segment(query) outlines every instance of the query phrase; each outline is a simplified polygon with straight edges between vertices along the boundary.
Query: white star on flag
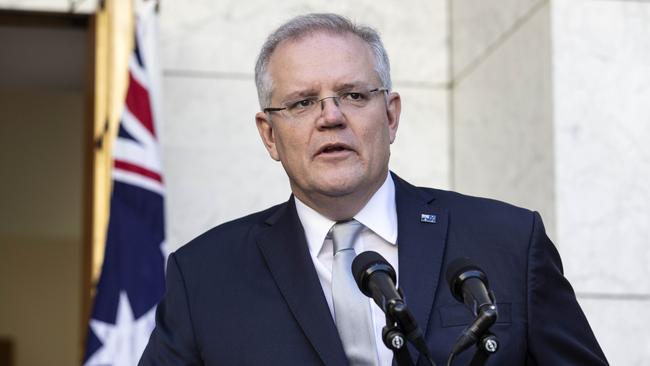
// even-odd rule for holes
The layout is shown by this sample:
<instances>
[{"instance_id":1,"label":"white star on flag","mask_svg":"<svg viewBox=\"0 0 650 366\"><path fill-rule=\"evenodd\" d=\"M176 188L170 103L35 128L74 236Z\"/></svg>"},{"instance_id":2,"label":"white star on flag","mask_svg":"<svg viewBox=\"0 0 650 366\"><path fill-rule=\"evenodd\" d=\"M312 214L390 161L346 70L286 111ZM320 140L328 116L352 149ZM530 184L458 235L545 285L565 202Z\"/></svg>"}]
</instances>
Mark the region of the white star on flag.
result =
<instances>
[{"instance_id":1,"label":"white star on flag","mask_svg":"<svg viewBox=\"0 0 650 366\"><path fill-rule=\"evenodd\" d=\"M103 345L88 360L85 365L90 366L110 365L115 366L136 366L143 352L155 323L155 307L150 310L137 319L134 318L128 297L125 291L121 291L116 316L115 324L108 323L93 319L90 320L90 326Z\"/></svg>"}]
</instances>

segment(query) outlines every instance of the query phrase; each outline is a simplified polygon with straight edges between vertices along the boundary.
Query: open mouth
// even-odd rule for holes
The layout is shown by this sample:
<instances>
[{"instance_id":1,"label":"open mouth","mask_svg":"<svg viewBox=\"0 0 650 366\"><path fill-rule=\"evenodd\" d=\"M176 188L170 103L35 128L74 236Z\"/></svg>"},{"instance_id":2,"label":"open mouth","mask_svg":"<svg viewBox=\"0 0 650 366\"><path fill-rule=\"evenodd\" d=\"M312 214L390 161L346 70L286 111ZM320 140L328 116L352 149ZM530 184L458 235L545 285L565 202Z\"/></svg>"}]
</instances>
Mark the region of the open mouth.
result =
<instances>
[{"instance_id":1,"label":"open mouth","mask_svg":"<svg viewBox=\"0 0 650 366\"><path fill-rule=\"evenodd\" d=\"M323 151L320 152L325 153L330 153L343 151L350 150L345 147L341 145L334 145L332 146L328 146L321 150Z\"/></svg>"},{"instance_id":2,"label":"open mouth","mask_svg":"<svg viewBox=\"0 0 650 366\"><path fill-rule=\"evenodd\" d=\"M353 151L354 150L347 145L340 143L335 143L333 144L328 144L320 148L317 154L318 155L324 155L322 154L330 155L334 155L338 153L341 153L349 151Z\"/></svg>"}]
</instances>

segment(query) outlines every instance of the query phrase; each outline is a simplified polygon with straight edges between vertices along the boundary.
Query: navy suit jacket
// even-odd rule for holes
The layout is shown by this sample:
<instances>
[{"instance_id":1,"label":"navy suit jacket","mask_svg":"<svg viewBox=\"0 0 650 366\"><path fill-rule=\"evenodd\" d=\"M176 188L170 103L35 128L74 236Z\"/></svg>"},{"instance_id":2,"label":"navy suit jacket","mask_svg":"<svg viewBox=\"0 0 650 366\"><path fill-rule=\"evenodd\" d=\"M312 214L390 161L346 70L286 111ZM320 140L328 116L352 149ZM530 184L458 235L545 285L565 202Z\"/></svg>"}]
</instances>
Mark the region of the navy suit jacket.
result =
<instances>
[{"instance_id":1,"label":"navy suit jacket","mask_svg":"<svg viewBox=\"0 0 650 366\"><path fill-rule=\"evenodd\" d=\"M139 365L346 365L347 361L308 249L305 236L292 197L288 202L216 227L200 236L171 255L168 260L166 293L157 310L156 326ZM447 191L414 187L394 175L398 222L399 283L405 294L405 300L423 331L437 365L444 365L455 339L472 319L471 313L453 298L443 277L447 264L458 257L469 257L486 272L498 303L499 317L492 329L501 342L499 351L488 359L487 365L607 365L606 360L577 302L569 282L564 278L558 253L546 234L540 217L537 213L492 200L470 197ZM454 359L454 365L467 365L474 351L473 347ZM421 214L435 215L436 223L421 222Z\"/></svg>"}]
</instances>

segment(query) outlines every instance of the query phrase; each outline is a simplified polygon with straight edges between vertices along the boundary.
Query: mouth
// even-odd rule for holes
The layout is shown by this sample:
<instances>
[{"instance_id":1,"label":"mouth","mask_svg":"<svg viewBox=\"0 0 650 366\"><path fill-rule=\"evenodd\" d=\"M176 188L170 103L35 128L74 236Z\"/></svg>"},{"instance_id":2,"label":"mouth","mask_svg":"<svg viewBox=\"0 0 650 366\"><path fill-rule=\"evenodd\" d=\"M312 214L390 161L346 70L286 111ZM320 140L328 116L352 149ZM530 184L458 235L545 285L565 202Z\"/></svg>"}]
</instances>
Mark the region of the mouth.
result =
<instances>
[{"instance_id":1,"label":"mouth","mask_svg":"<svg viewBox=\"0 0 650 366\"><path fill-rule=\"evenodd\" d=\"M324 145L317 151L316 156L320 155L329 156L335 155L348 152L354 152L354 150L348 145L341 143L333 143Z\"/></svg>"}]
</instances>

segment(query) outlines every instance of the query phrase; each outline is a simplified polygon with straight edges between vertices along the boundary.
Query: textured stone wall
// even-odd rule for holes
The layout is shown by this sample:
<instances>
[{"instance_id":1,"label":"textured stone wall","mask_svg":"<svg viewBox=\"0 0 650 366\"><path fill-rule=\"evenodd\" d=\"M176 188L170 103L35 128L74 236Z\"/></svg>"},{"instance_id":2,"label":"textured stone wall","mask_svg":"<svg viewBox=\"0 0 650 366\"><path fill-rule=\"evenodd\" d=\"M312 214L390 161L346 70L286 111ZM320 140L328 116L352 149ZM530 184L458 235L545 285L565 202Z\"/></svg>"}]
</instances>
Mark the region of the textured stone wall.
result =
<instances>
[{"instance_id":1,"label":"textured stone wall","mask_svg":"<svg viewBox=\"0 0 650 366\"><path fill-rule=\"evenodd\" d=\"M289 1L277 2L253 1L204 1L165 3L161 16L161 53L164 72L164 133L163 140L168 196L169 242L172 249L181 245L212 226L286 200L289 195L288 181L280 164L271 160L261 142L254 121L254 115L259 109L253 78L254 62L260 47L269 33L290 17L309 12L337 12L361 23L370 24L380 31L391 58L394 89L402 94L403 112L396 142L392 147L391 169L416 184L449 188L449 182L447 2L441 1L414 0L409 6L391 1Z\"/></svg>"},{"instance_id":2,"label":"textured stone wall","mask_svg":"<svg viewBox=\"0 0 650 366\"><path fill-rule=\"evenodd\" d=\"M566 274L573 284L579 299L612 365L650 365L650 314L646 311L650 301L650 1L554 0L552 6L554 136L555 147L557 234L560 251L564 259Z\"/></svg>"},{"instance_id":3,"label":"textured stone wall","mask_svg":"<svg viewBox=\"0 0 650 366\"><path fill-rule=\"evenodd\" d=\"M451 1L452 47L451 55L453 71L451 127L453 131L452 148L452 170L453 188L464 193L494 198L539 211L544 219L546 228L553 239L555 232L553 129L551 118L551 71L549 5L544 1L463 1Z\"/></svg>"}]
</instances>

